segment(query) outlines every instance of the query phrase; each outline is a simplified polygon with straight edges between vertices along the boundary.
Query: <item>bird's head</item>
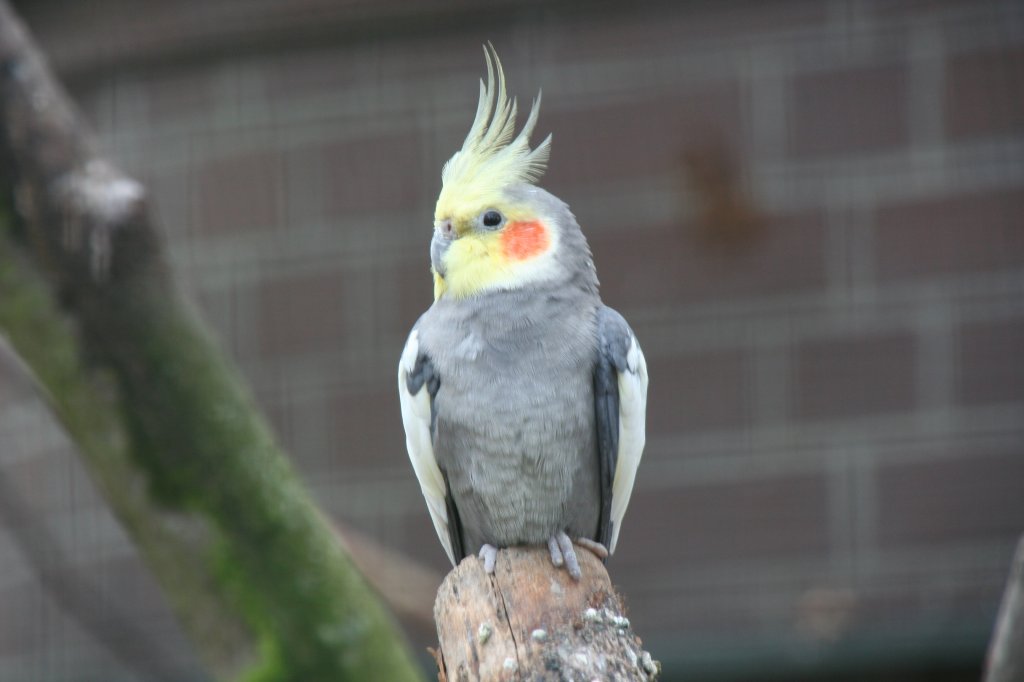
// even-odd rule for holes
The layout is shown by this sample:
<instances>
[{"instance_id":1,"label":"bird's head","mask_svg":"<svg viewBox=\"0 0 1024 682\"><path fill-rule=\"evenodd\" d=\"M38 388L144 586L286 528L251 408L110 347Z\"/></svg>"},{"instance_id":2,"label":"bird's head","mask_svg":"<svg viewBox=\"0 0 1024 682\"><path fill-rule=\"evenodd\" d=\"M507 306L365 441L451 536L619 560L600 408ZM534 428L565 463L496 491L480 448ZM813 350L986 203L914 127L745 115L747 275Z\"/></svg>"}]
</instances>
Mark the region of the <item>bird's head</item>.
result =
<instances>
[{"instance_id":1,"label":"bird's head","mask_svg":"<svg viewBox=\"0 0 1024 682\"><path fill-rule=\"evenodd\" d=\"M539 113L540 97L534 102L524 127L515 138L516 100L508 98L501 64L494 50L485 48L488 76L486 84L481 80L479 102L475 118L463 145L445 165L442 172L442 188L436 205L431 255L435 300L443 297L462 298L497 289L517 289L532 283L563 279L570 265L563 253L572 241L581 241L583 254L589 263L589 250L565 204L533 184L543 174L549 154L551 136L532 149L528 143Z\"/></svg>"}]
</instances>

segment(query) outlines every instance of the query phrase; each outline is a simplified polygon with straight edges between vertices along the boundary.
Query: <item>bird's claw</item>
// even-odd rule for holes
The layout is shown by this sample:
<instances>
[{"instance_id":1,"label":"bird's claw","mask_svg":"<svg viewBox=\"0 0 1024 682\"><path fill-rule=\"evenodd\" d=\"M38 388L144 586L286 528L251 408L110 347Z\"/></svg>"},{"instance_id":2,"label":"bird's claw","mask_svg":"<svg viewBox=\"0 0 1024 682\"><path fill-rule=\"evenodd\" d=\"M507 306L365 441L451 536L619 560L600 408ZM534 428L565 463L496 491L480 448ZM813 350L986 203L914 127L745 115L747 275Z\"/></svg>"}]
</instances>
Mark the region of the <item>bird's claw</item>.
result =
<instances>
[{"instance_id":1,"label":"bird's claw","mask_svg":"<svg viewBox=\"0 0 1024 682\"><path fill-rule=\"evenodd\" d=\"M556 567L562 567L564 564L564 558L558 543L558 541L555 536L551 536L547 542L552 564Z\"/></svg>"},{"instance_id":2,"label":"bird's claw","mask_svg":"<svg viewBox=\"0 0 1024 682\"><path fill-rule=\"evenodd\" d=\"M580 580L582 574L576 554L571 540L564 531L560 531L555 535L548 539L548 547L552 563L556 567L561 567L564 565L567 571L574 580Z\"/></svg>"},{"instance_id":3,"label":"bird's claw","mask_svg":"<svg viewBox=\"0 0 1024 682\"><path fill-rule=\"evenodd\" d=\"M582 573L572 540L563 530L548 539L547 544L552 564L557 568L564 567L571 577L578 582L581 578ZM494 574L498 548L489 544L483 544L480 549L478 555L483 562L485 573ZM588 550L602 560L609 556L608 550L602 543L586 538L578 538L574 541L581 547Z\"/></svg>"},{"instance_id":4,"label":"bird's claw","mask_svg":"<svg viewBox=\"0 0 1024 682\"><path fill-rule=\"evenodd\" d=\"M490 574L494 573L498 549L494 546L489 544L483 544L480 549L478 555L484 564L484 569L486 573Z\"/></svg>"},{"instance_id":5,"label":"bird's claw","mask_svg":"<svg viewBox=\"0 0 1024 682\"><path fill-rule=\"evenodd\" d=\"M609 558L610 552L604 544L588 538L580 537L575 540L576 544L588 550L602 560Z\"/></svg>"}]
</instances>

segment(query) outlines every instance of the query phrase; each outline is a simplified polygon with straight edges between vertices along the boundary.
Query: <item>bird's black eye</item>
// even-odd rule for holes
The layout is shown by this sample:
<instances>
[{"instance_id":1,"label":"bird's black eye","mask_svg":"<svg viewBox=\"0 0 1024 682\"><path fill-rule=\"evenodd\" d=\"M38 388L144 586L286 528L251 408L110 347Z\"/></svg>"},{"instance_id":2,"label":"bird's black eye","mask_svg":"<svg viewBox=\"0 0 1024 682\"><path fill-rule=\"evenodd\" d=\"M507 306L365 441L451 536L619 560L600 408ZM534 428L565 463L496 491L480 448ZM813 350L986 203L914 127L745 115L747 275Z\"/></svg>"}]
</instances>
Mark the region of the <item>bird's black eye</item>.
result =
<instances>
[{"instance_id":1,"label":"bird's black eye","mask_svg":"<svg viewBox=\"0 0 1024 682\"><path fill-rule=\"evenodd\" d=\"M500 212L494 210L490 210L483 214L482 221L483 225L487 227L497 227L503 222L503 218Z\"/></svg>"}]
</instances>

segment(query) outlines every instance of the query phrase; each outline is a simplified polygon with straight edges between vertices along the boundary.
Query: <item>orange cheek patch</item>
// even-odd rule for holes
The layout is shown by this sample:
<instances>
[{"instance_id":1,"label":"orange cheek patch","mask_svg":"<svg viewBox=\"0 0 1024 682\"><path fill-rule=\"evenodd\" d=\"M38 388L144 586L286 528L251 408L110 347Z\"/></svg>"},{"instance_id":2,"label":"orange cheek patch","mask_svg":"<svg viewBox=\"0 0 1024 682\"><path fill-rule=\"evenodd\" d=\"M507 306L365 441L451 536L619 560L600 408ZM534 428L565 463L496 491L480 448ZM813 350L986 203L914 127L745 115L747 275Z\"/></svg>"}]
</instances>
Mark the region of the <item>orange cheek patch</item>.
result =
<instances>
[{"instance_id":1,"label":"orange cheek patch","mask_svg":"<svg viewBox=\"0 0 1024 682\"><path fill-rule=\"evenodd\" d=\"M502 250L506 258L517 260L524 260L538 255L544 252L550 246L550 236L545 226L539 221L533 220L531 221L517 221L509 223L503 231L501 237Z\"/></svg>"}]
</instances>

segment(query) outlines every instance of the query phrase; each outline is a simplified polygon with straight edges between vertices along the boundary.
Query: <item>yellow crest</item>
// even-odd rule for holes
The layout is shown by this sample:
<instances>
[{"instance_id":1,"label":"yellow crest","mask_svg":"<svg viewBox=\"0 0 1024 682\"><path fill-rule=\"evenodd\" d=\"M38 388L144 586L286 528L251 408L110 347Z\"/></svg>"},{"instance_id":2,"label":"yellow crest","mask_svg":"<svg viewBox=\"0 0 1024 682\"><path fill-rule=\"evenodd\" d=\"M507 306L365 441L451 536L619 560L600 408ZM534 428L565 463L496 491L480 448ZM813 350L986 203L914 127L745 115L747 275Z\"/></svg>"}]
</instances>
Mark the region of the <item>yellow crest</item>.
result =
<instances>
[{"instance_id":1,"label":"yellow crest","mask_svg":"<svg viewBox=\"0 0 1024 682\"><path fill-rule=\"evenodd\" d=\"M540 96L534 101L528 119L519 134L513 139L517 109L516 99L508 99L501 63L493 47L484 47L488 76L486 85L481 79L479 102L474 121L462 147L445 165L442 172L442 188L435 211L435 220L451 217L459 206L480 210L493 203L501 188L516 183L533 183L543 174L550 151L550 135L534 149L530 148L529 139L537 120L541 100Z\"/></svg>"}]
</instances>

